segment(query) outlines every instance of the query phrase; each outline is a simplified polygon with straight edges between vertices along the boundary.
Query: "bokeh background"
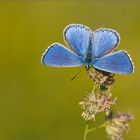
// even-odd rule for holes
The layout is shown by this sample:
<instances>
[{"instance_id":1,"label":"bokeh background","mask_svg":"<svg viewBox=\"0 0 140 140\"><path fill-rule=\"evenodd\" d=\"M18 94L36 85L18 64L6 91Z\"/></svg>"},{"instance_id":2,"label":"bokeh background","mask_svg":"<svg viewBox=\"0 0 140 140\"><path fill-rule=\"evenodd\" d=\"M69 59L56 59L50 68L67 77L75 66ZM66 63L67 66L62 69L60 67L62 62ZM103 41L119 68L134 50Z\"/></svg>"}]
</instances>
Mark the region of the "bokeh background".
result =
<instances>
[{"instance_id":1,"label":"bokeh background","mask_svg":"<svg viewBox=\"0 0 140 140\"><path fill-rule=\"evenodd\" d=\"M86 92L92 89L92 82L87 77L86 71L81 72L75 80L71 82L69 79L78 71L82 68L79 67L75 68L52 68L43 66L40 62L41 56L44 51L51 43L58 42L64 44L63 37L63 30L69 23L81 23L86 25L95 30L96 28L103 27L113 28L119 32L121 36L121 42L118 49L123 49L127 50L133 59L135 66L135 73L132 75L116 75L116 81L112 89L113 95L118 97L117 105L114 108L119 111L126 112L132 111L134 118L131 124L129 132L125 137L126 140L140 140L140 1L132 1L128 0L122 1L110 1L112 0L104 1L79 1L81 0L73 1L63 1L47 0L45 1L12 1L0 2L0 140L22 139L57 140L79 140L83 139L83 135L85 123L80 116L81 111L78 102L81 101ZM104 129L101 129L88 135L88 140L100 140L98 139L107 140L107 136ZM104 114L98 114L93 127L104 122Z\"/></svg>"}]
</instances>

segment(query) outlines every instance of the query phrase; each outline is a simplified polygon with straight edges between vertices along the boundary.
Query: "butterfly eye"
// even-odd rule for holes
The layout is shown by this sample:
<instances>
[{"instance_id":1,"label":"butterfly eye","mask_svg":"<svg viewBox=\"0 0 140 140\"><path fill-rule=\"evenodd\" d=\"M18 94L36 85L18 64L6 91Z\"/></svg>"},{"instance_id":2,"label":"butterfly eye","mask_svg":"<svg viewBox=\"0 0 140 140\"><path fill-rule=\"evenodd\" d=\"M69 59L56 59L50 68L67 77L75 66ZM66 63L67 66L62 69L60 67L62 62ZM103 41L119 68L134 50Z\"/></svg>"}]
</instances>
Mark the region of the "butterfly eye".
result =
<instances>
[{"instance_id":1,"label":"butterfly eye","mask_svg":"<svg viewBox=\"0 0 140 140\"><path fill-rule=\"evenodd\" d=\"M88 71L89 70L91 66L89 65L85 65L85 69Z\"/></svg>"}]
</instances>

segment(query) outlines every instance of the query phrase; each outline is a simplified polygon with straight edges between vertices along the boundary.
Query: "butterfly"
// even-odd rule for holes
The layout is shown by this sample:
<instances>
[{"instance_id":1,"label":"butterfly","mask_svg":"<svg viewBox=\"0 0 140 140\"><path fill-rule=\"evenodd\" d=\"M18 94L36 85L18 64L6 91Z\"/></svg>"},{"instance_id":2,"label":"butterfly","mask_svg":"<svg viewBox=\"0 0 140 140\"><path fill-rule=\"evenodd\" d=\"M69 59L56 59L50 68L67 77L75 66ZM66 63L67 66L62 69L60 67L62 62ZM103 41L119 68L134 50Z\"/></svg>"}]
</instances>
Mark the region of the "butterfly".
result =
<instances>
[{"instance_id":1,"label":"butterfly","mask_svg":"<svg viewBox=\"0 0 140 140\"><path fill-rule=\"evenodd\" d=\"M51 45L46 50L43 54L41 60L42 64L54 67L74 67L84 65L86 69L92 67L99 70L111 73L125 74L129 74L133 72L134 70L133 62L127 52L123 50L115 51L120 41L120 37L118 33L114 30L107 28L102 28L96 29L93 33L90 28L84 25L80 24L70 24L65 28L63 33L64 39L65 42L68 47L68 48L64 47L63 45L59 43L55 43Z\"/></svg>"}]
</instances>

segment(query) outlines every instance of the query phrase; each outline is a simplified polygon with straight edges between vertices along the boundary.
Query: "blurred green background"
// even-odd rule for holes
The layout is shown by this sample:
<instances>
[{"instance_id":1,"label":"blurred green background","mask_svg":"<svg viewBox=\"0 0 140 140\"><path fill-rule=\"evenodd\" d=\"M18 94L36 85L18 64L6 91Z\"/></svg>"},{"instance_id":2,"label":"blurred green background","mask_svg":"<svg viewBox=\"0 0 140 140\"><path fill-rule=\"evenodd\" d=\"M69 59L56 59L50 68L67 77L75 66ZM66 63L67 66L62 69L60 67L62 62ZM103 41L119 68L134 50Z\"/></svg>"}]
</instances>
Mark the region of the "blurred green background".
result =
<instances>
[{"instance_id":1,"label":"blurred green background","mask_svg":"<svg viewBox=\"0 0 140 140\"><path fill-rule=\"evenodd\" d=\"M135 66L135 73L132 75L116 75L116 81L112 89L113 95L118 97L117 105L114 107L116 110L125 112L132 111L134 118L130 126L130 131L125 137L126 140L140 140L140 68L140 1L91 1L77 1L57 1L51 0L49 1L25 1L21 2L15 1L0 2L0 140L21 139L70 140L80 140L83 138L83 134L85 123L80 116L81 111L78 102L81 101L86 91L92 90L92 82L87 78L86 71L81 72L74 81L70 82L69 80L75 73L81 69L80 67L74 68L52 68L43 66L40 62L41 56L44 51L51 43L58 42L64 44L63 37L63 30L69 23L81 23L86 25L95 30L96 28L103 27L113 28L119 32L121 37L121 42L118 49L123 49L127 50L133 59ZM88 135L88 140L107 140L107 136L104 129L101 129ZM104 114L99 114L92 126L96 126L104 121Z\"/></svg>"}]
</instances>

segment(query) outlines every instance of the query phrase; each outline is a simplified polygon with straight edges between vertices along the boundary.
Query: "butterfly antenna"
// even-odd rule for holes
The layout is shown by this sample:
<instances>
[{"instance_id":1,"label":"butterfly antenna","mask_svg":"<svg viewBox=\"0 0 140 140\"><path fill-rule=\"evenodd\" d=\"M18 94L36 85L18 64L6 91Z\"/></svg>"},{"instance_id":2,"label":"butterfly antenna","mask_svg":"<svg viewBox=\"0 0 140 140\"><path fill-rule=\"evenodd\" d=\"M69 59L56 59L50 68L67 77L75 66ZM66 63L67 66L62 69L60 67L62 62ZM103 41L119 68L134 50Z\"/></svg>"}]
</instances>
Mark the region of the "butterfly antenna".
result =
<instances>
[{"instance_id":1,"label":"butterfly antenna","mask_svg":"<svg viewBox=\"0 0 140 140\"><path fill-rule=\"evenodd\" d=\"M83 68L75 74L70 80L71 81L73 81L77 76L83 69Z\"/></svg>"}]
</instances>

